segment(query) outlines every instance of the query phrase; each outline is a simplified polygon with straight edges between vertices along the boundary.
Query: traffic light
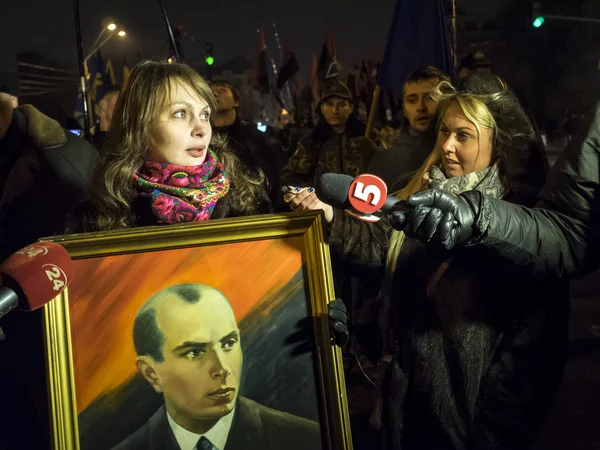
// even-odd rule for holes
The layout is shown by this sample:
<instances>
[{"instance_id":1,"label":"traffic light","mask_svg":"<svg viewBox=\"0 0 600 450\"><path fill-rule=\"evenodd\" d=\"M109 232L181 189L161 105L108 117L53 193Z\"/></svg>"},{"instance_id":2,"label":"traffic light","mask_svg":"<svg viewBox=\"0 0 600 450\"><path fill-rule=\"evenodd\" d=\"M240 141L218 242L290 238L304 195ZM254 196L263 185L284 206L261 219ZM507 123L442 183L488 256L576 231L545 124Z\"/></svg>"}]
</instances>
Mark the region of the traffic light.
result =
<instances>
[{"instance_id":1,"label":"traffic light","mask_svg":"<svg viewBox=\"0 0 600 450\"><path fill-rule=\"evenodd\" d=\"M540 2L534 2L532 5L532 13L533 25L535 28L539 28L544 24L545 20L545 19L541 12L541 7Z\"/></svg>"},{"instance_id":2,"label":"traffic light","mask_svg":"<svg viewBox=\"0 0 600 450\"><path fill-rule=\"evenodd\" d=\"M215 60L213 53L213 48L212 43L206 43L205 46L206 54L205 61L208 66L212 66L214 64Z\"/></svg>"}]
</instances>

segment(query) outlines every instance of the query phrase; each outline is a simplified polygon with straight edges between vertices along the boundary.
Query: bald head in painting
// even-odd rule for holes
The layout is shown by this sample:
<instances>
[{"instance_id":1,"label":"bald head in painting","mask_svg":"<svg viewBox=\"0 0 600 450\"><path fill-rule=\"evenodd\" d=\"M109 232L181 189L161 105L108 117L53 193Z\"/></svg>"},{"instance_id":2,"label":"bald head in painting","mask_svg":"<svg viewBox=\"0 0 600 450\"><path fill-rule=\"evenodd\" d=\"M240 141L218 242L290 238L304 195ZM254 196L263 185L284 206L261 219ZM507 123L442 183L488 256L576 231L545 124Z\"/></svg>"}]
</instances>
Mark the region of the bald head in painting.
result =
<instances>
[{"instance_id":1,"label":"bald head in painting","mask_svg":"<svg viewBox=\"0 0 600 450\"><path fill-rule=\"evenodd\" d=\"M151 297L141 306L134 321L133 334L137 371L164 399L164 406L141 428L119 445L117 449L205 450L264 449L320 449L322 445L318 423L268 408L239 395L243 358L239 331L233 310L227 298L215 288L201 284L180 284L163 289ZM294 444L294 436L302 442Z\"/></svg>"}]
</instances>

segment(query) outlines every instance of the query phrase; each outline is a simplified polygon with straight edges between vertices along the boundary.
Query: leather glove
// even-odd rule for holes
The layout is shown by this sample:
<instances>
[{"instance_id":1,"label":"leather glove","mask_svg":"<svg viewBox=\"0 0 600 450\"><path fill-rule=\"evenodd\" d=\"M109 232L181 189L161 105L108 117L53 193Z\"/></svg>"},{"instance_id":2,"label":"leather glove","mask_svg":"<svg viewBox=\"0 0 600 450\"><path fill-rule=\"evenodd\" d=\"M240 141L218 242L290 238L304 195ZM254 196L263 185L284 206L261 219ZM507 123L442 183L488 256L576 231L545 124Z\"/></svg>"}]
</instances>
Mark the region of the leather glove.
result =
<instances>
[{"instance_id":1,"label":"leather glove","mask_svg":"<svg viewBox=\"0 0 600 450\"><path fill-rule=\"evenodd\" d=\"M336 346L344 347L349 339L348 316L346 307L341 299L334 299L328 304L329 310L328 315L329 319L333 326Z\"/></svg>"},{"instance_id":2,"label":"leather glove","mask_svg":"<svg viewBox=\"0 0 600 450\"><path fill-rule=\"evenodd\" d=\"M416 209L402 219L398 214L392 214L392 226L398 229L395 225L402 224L402 229L409 237L418 239L424 242L432 242L441 244L445 249L451 249L476 237L477 232L475 224L481 201L480 192L472 191L458 196L439 189L433 189L411 195L408 199L408 203Z\"/></svg>"}]
</instances>

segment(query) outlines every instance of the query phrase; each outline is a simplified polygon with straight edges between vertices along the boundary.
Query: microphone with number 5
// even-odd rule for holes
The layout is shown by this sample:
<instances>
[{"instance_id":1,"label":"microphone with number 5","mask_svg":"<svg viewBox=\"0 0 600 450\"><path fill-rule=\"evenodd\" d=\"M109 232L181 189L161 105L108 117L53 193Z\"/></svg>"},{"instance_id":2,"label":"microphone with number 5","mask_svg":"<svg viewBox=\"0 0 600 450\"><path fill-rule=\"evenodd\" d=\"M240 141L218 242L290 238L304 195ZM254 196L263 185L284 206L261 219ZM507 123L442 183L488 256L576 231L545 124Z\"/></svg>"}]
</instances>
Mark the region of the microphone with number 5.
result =
<instances>
[{"instance_id":1,"label":"microphone with number 5","mask_svg":"<svg viewBox=\"0 0 600 450\"><path fill-rule=\"evenodd\" d=\"M383 214L390 214L395 211L401 211L407 215L414 209L406 201L387 195L387 186L381 178L371 174L360 175L356 178L342 174L328 173L321 175L315 188L317 196L320 200L336 208L345 209L350 213L361 220L369 222L377 222Z\"/></svg>"},{"instance_id":2,"label":"microphone with number 5","mask_svg":"<svg viewBox=\"0 0 600 450\"><path fill-rule=\"evenodd\" d=\"M15 308L28 311L37 309L48 303L62 292L66 288L73 278L74 270L69 254L65 248L59 244L50 242L33 244L18 251L5 260L0 266L0 274L2 278L2 287L0 287L0 318Z\"/></svg>"}]
</instances>

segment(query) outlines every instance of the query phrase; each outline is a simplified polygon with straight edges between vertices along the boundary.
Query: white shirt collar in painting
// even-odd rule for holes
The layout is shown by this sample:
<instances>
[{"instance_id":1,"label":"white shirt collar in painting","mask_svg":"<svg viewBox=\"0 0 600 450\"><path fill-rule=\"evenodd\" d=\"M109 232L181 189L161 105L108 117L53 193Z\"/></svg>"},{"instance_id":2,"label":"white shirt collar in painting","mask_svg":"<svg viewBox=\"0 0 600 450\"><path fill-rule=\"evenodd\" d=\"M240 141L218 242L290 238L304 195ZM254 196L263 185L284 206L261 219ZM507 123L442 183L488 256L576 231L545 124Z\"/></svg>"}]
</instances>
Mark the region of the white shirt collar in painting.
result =
<instances>
[{"instance_id":1,"label":"white shirt collar in painting","mask_svg":"<svg viewBox=\"0 0 600 450\"><path fill-rule=\"evenodd\" d=\"M196 445L201 437L204 436L219 450L224 450L225 446L231 427L235 411L235 408L231 413L223 417L206 433L202 435L191 432L178 425L167 412L167 416L169 424L173 432L181 450L196 450Z\"/></svg>"}]
</instances>

